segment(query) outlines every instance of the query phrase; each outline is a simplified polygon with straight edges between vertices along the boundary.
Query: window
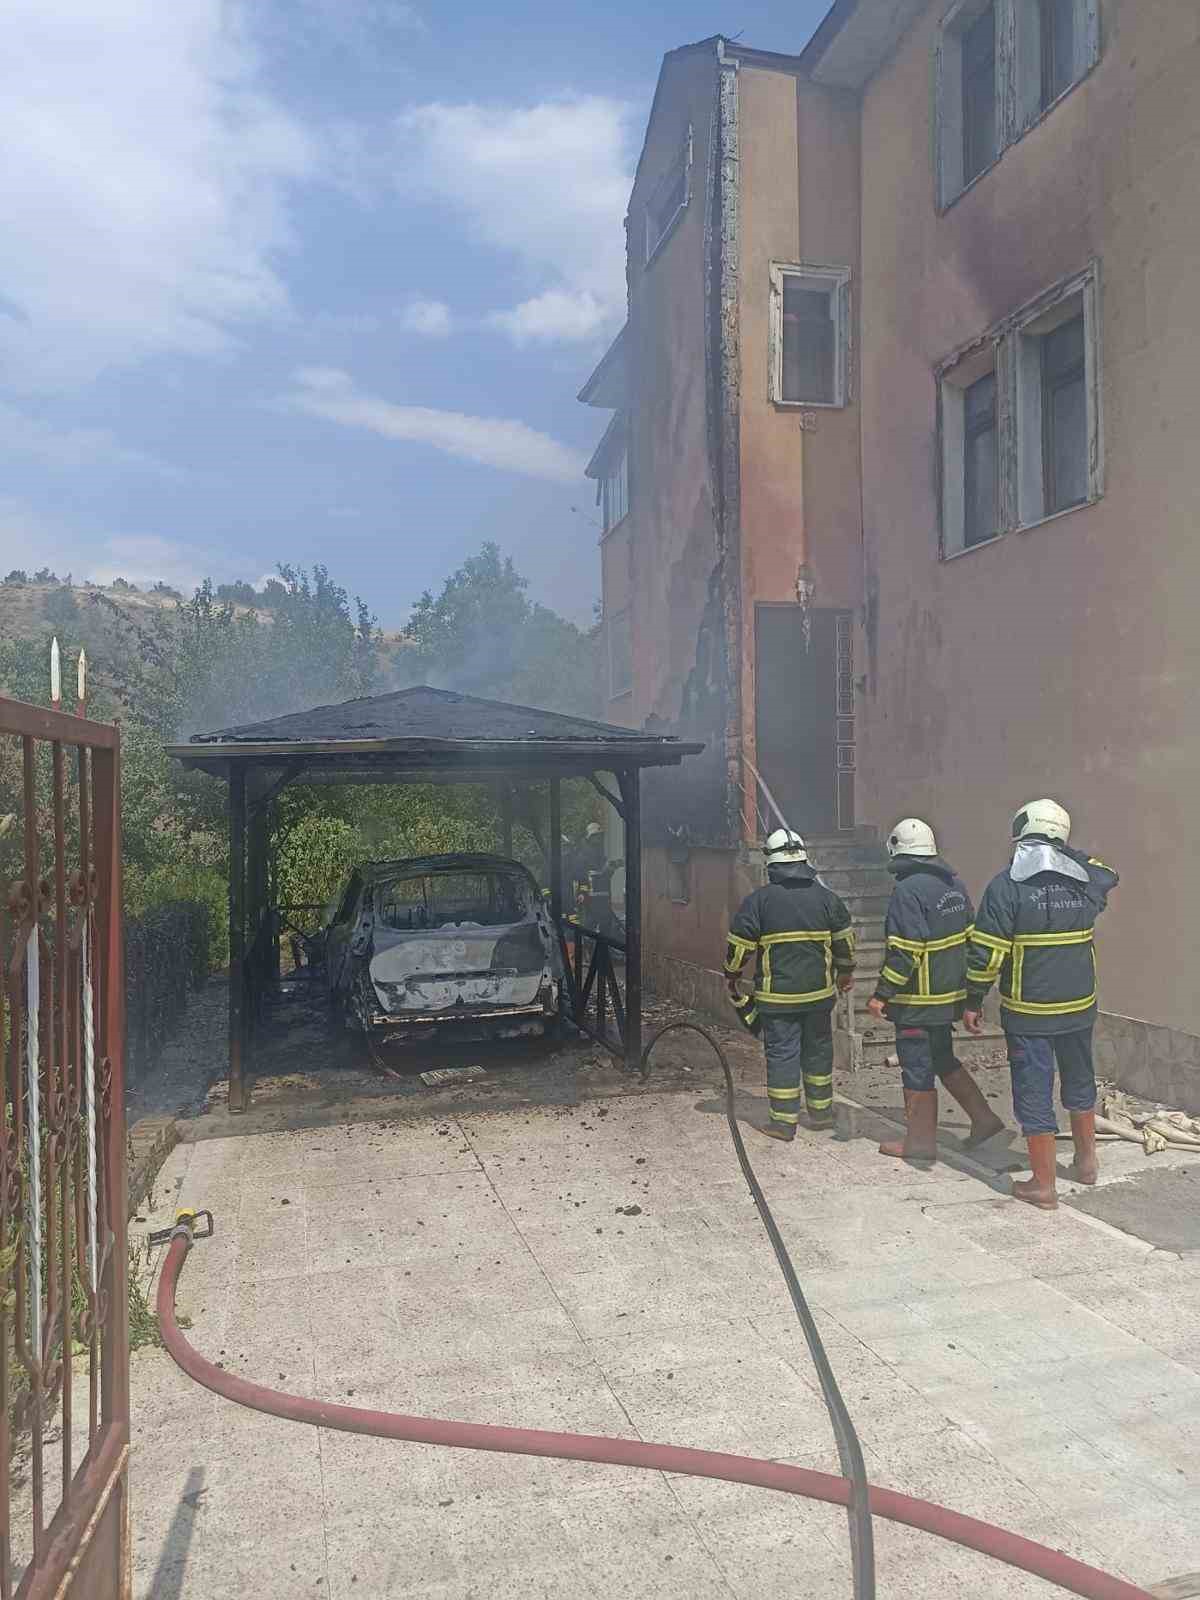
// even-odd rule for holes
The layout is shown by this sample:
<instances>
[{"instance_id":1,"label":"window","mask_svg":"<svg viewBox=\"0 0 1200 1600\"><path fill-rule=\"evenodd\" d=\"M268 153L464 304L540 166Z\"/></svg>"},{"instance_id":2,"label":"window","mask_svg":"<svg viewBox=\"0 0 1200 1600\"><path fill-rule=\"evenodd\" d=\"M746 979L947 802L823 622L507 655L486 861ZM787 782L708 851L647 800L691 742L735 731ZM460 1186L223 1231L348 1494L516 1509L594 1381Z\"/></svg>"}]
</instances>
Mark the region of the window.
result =
<instances>
[{"instance_id":1,"label":"window","mask_svg":"<svg viewBox=\"0 0 1200 1600\"><path fill-rule=\"evenodd\" d=\"M943 555L954 554L995 538L1001 527L1000 500L999 395L995 343L987 341L977 350L942 374L940 402L942 435L942 533Z\"/></svg>"},{"instance_id":2,"label":"window","mask_svg":"<svg viewBox=\"0 0 1200 1600\"><path fill-rule=\"evenodd\" d=\"M989 5L963 33L961 49L961 79L963 154L963 185L969 184L992 164L997 155L995 5Z\"/></svg>"},{"instance_id":3,"label":"window","mask_svg":"<svg viewBox=\"0 0 1200 1600\"><path fill-rule=\"evenodd\" d=\"M645 217L645 259L648 264L668 238L689 202L692 149L692 137L690 127L682 150L659 184L646 208Z\"/></svg>"},{"instance_id":4,"label":"window","mask_svg":"<svg viewBox=\"0 0 1200 1600\"><path fill-rule=\"evenodd\" d=\"M1098 325L1098 272L1094 265L1078 277L1065 281L997 326L965 354L952 358L938 370L941 440L941 544L943 556L953 556L1015 528L1024 528L1097 500L1103 492Z\"/></svg>"},{"instance_id":5,"label":"window","mask_svg":"<svg viewBox=\"0 0 1200 1600\"><path fill-rule=\"evenodd\" d=\"M667 891L669 900L674 904L685 905L690 903L691 893L690 855L686 850L671 848L668 853L667 864Z\"/></svg>"},{"instance_id":6,"label":"window","mask_svg":"<svg viewBox=\"0 0 1200 1600\"><path fill-rule=\"evenodd\" d=\"M1099 37L1097 0L1011 0L1015 15L1013 72L1017 123L1012 135L1017 138L1090 70L1098 57Z\"/></svg>"},{"instance_id":7,"label":"window","mask_svg":"<svg viewBox=\"0 0 1200 1600\"><path fill-rule=\"evenodd\" d=\"M771 314L770 399L779 405L842 406L847 401L849 353L849 269L836 267L771 264Z\"/></svg>"},{"instance_id":8,"label":"window","mask_svg":"<svg viewBox=\"0 0 1200 1600\"><path fill-rule=\"evenodd\" d=\"M943 18L938 39L936 74L937 185L939 205L948 206L1093 68L1099 56L1098 0L957 0Z\"/></svg>"},{"instance_id":9,"label":"window","mask_svg":"<svg viewBox=\"0 0 1200 1600\"><path fill-rule=\"evenodd\" d=\"M632 691L632 644L629 612L627 608L609 615L607 622L609 669L609 699L617 699Z\"/></svg>"},{"instance_id":10,"label":"window","mask_svg":"<svg viewBox=\"0 0 1200 1600\"><path fill-rule=\"evenodd\" d=\"M938 51L938 94L939 188L941 205L946 205L996 161L1000 146L999 109L1003 101L999 89L997 42L997 5L979 0L962 0L943 22Z\"/></svg>"},{"instance_id":11,"label":"window","mask_svg":"<svg viewBox=\"0 0 1200 1600\"><path fill-rule=\"evenodd\" d=\"M1015 405L1018 464L1017 512L1019 525L1028 525L1096 499L1101 491L1100 406L1097 336L1097 297L1094 271L1075 281L1045 304L1036 305L1018 320L1014 333Z\"/></svg>"},{"instance_id":12,"label":"window","mask_svg":"<svg viewBox=\"0 0 1200 1600\"><path fill-rule=\"evenodd\" d=\"M603 529L606 534L619 524L629 512L628 481L628 449L622 446L618 457L610 465L600 483Z\"/></svg>"},{"instance_id":13,"label":"window","mask_svg":"<svg viewBox=\"0 0 1200 1600\"><path fill-rule=\"evenodd\" d=\"M994 371L975 381L964 392L964 544L968 547L993 537L998 529L998 471L999 463L996 377Z\"/></svg>"}]
</instances>

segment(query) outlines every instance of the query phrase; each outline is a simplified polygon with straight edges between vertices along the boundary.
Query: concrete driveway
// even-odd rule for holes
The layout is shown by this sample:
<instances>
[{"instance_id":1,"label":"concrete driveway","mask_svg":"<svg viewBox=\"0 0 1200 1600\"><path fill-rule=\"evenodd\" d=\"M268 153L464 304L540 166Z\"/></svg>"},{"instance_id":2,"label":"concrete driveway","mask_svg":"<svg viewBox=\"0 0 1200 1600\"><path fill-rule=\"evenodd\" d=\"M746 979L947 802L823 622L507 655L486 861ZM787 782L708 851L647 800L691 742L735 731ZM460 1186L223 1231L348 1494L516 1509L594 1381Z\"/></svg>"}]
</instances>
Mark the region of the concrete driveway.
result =
<instances>
[{"instance_id":1,"label":"concrete driveway","mask_svg":"<svg viewBox=\"0 0 1200 1600\"><path fill-rule=\"evenodd\" d=\"M693 1091L215 1138L178 1147L163 1170L146 1227L169 1221L178 1202L214 1210L217 1237L194 1248L179 1298L198 1348L233 1371L291 1391L379 1408L634 1437L762 1455L836 1471L836 1454L802 1337L735 1161L717 1101ZM877 1157L870 1117L859 1113L857 1133L802 1136L789 1148L758 1139L751 1151L818 1317L876 1482L940 1501L1147 1584L1200 1568L1200 1257L1164 1250L1070 1208L1047 1216L1002 1199L981 1173L940 1166L925 1174ZM142 1600L313 1595L347 1599L571 1596L814 1600L851 1593L844 1512L764 1491L597 1466L444 1450L318 1431L244 1411L192 1385L161 1351L133 1358L135 1594ZM1058 1590L912 1531L877 1523L880 1596L1043 1596Z\"/></svg>"}]
</instances>

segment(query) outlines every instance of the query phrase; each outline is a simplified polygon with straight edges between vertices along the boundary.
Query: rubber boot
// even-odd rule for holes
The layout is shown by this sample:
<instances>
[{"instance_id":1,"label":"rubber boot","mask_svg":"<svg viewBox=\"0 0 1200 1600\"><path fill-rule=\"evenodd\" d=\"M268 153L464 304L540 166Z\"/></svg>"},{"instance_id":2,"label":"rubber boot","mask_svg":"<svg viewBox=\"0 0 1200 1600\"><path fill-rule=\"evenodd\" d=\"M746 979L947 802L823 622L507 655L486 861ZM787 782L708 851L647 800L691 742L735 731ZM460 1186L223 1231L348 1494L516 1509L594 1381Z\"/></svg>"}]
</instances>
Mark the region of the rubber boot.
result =
<instances>
[{"instance_id":1,"label":"rubber boot","mask_svg":"<svg viewBox=\"0 0 1200 1600\"><path fill-rule=\"evenodd\" d=\"M1095 1185L1098 1180L1098 1166L1095 1137L1095 1110L1084 1112L1070 1112L1070 1119L1074 1145L1074 1159L1072 1174L1076 1181L1086 1185Z\"/></svg>"},{"instance_id":2,"label":"rubber boot","mask_svg":"<svg viewBox=\"0 0 1200 1600\"><path fill-rule=\"evenodd\" d=\"M970 1129L963 1142L968 1149L986 1142L1004 1129L1003 1120L993 1112L981 1090L966 1068L960 1065L942 1077L942 1084L970 1119Z\"/></svg>"},{"instance_id":3,"label":"rubber boot","mask_svg":"<svg viewBox=\"0 0 1200 1600\"><path fill-rule=\"evenodd\" d=\"M911 1161L930 1163L936 1160L937 1091L905 1091L906 1131L903 1140L884 1142L879 1148L881 1154Z\"/></svg>"},{"instance_id":4,"label":"rubber boot","mask_svg":"<svg viewBox=\"0 0 1200 1600\"><path fill-rule=\"evenodd\" d=\"M1012 1197L1042 1209L1057 1209L1058 1203L1056 1188L1056 1135L1048 1134L1027 1135L1027 1140L1032 1176L1031 1180L1012 1180Z\"/></svg>"},{"instance_id":5,"label":"rubber boot","mask_svg":"<svg viewBox=\"0 0 1200 1600\"><path fill-rule=\"evenodd\" d=\"M754 1130L770 1138L785 1142L790 1142L794 1140L796 1132L795 1125L768 1119L768 1120L751 1124Z\"/></svg>"}]
</instances>

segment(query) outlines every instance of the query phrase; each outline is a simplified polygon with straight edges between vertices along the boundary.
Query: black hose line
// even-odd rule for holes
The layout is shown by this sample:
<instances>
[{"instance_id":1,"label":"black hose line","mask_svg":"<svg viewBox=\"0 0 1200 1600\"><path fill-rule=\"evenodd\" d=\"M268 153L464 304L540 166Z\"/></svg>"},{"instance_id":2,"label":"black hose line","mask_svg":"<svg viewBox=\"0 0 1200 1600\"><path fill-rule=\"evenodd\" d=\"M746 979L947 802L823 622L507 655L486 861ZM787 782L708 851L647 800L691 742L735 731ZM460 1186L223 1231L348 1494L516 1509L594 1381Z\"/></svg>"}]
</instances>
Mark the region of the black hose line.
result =
<instances>
[{"instance_id":1,"label":"black hose line","mask_svg":"<svg viewBox=\"0 0 1200 1600\"><path fill-rule=\"evenodd\" d=\"M687 1020L665 1024L648 1042L641 1057L642 1077L648 1077L650 1052L665 1035L673 1031L692 1031L704 1037L716 1052L725 1078L727 1121L739 1164L773 1249L803 1331L829 1413L843 1476L852 1484L848 1513L851 1543L854 1600L876 1600L874 1548L869 1486L860 1442L841 1393L812 1312L806 1300L787 1249L748 1156L736 1117L736 1092L731 1068L720 1042L707 1028Z\"/></svg>"}]
</instances>

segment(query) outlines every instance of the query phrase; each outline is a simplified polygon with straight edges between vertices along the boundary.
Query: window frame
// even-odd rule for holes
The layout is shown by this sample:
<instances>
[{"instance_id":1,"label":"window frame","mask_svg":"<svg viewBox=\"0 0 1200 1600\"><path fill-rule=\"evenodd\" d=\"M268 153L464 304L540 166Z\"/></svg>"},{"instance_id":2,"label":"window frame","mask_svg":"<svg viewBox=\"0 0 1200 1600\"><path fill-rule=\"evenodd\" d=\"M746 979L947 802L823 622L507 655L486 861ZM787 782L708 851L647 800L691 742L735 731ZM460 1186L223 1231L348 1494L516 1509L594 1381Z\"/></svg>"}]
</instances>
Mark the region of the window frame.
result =
<instances>
[{"instance_id":1,"label":"window frame","mask_svg":"<svg viewBox=\"0 0 1200 1600\"><path fill-rule=\"evenodd\" d=\"M607 462L603 474L598 481L598 498L601 510L602 540L606 538L620 527L630 513L629 474L629 458L628 439L624 438L614 453L611 464ZM611 510L610 486L616 480L623 480L624 502L620 516L610 520Z\"/></svg>"},{"instance_id":2,"label":"window frame","mask_svg":"<svg viewBox=\"0 0 1200 1600\"><path fill-rule=\"evenodd\" d=\"M938 559L951 560L994 543L1011 532L1025 532L1096 504L1104 495L1104 445L1099 262L1093 261L1080 272L1062 280L939 363L935 369L937 432ZM1084 380L1087 426L1086 498L1055 510L1046 510L1046 445L1042 409L1042 338L1076 317L1081 306L1084 323ZM965 537L965 394L969 385L991 370L997 375L998 527L994 537L967 544Z\"/></svg>"},{"instance_id":3,"label":"window frame","mask_svg":"<svg viewBox=\"0 0 1200 1600\"><path fill-rule=\"evenodd\" d=\"M627 605L605 614L605 630L607 665L607 697L610 702L629 697L633 691L633 662L631 605ZM614 624L625 621L628 631L628 679L622 688L617 686L613 646Z\"/></svg>"},{"instance_id":4,"label":"window frame","mask_svg":"<svg viewBox=\"0 0 1200 1600\"><path fill-rule=\"evenodd\" d=\"M769 265L769 311L768 400L780 410L843 410L852 400L852 334L851 267L826 263L771 261ZM834 311L833 400L787 399L783 397L784 320L784 284L787 277L798 278L830 295Z\"/></svg>"},{"instance_id":5,"label":"window frame","mask_svg":"<svg viewBox=\"0 0 1200 1600\"><path fill-rule=\"evenodd\" d=\"M693 130L689 123L681 149L654 188L643 208L644 252L644 266L648 268L661 252L674 233L690 204L692 193ZM665 221L661 221L661 207L682 177L683 187L682 199ZM658 233L652 237L654 226L658 226Z\"/></svg>"},{"instance_id":6,"label":"window frame","mask_svg":"<svg viewBox=\"0 0 1200 1600\"><path fill-rule=\"evenodd\" d=\"M1071 80L1048 101L1043 91L1043 0L955 0L938 23L934 57L934 183L936 209L942 214L979 183L1013 145L1018 142L1090 76L1101 56L1099 0L1072 0L1075 58ZM995 151L993 159L968 179L965 175L962 42L965 35L991 3L995 13Z\"/></svg>"}]
</instances>

